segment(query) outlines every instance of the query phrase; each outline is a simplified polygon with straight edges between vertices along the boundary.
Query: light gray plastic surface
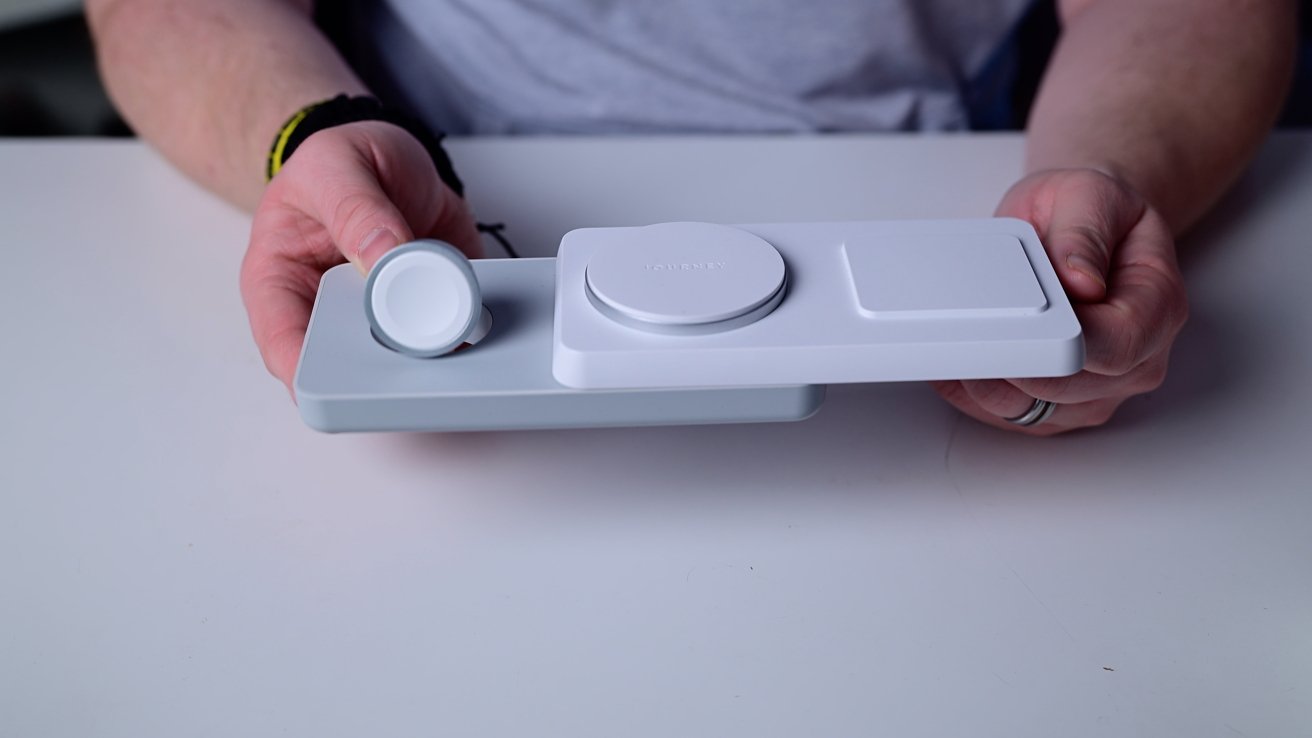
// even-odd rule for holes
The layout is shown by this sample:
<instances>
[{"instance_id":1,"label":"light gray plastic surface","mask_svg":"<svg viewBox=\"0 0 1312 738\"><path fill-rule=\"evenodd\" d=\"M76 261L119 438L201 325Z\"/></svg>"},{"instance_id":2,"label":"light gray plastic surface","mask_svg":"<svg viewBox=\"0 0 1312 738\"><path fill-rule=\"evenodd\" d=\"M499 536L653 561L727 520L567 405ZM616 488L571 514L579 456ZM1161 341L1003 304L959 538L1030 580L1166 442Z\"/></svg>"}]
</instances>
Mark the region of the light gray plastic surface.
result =
<instances>
[{"instance_id":1,"label":"light gray plastic surface","mask_svg":"<svg viewBox=\"0 0 1312 738\"><path fill-rule=\"evenodd\" d=\"M491 331L477 345L434 359L403 355L380 344L372 335L363 307L365 281L351 265L336 266L323 276L294 384L300 413L307 424L322 431L440 431L658 425L801 420L816 411L824 397L823 386L790 386L700 389L581 390L563 387L550 374L555 274L554 259L472 261L484 304L493 316Z\"/></svg>"},{"instance_id":2,"label":"light gray plastic surface","mask_svg":"<svg viewBox=\"0 0 1312 738\"><path fill-rule=\"evenodd\" d=\"M561 383L578 388L692 387L1061 376L1079 371L1084 358L1081 328L1033 227L1021 219L987 219L760 224L733 226L687 223L628 228L579 229L564 236L557 260L558 278L553 373ZM641 330L598 306L584 279L594 261L612 267L613 252L626 253L627 282L646 283L663 314L675 314L684 301L701 304L701 285L710 277L729 284L740 274L757 275L760 265L720 255L716 244L732 232L773 247L786 265L786 288L778 307L730 330L689 335ZM639 255L665 242L667 234L681 239L679 268L656 271ZM636 284L628 284L628 294L644 294ZM714 271L695 265L716 262Z\"/></svg>"}]
</instances>

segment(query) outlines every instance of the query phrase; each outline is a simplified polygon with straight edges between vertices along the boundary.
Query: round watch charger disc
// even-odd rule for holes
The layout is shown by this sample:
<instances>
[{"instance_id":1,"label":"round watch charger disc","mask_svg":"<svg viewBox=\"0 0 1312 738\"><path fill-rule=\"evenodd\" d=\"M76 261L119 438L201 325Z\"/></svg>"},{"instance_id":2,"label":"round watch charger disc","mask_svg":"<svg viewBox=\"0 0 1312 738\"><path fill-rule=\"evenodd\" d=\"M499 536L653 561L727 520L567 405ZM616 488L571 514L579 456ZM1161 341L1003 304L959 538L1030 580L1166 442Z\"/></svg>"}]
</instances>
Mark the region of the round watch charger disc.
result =
<instances>
[{"instance_id":1,"label":"round watch charger disc","mask_svg":"<svg viewBox=\"0 0 1312 738\"><path fill-rule=\"evenodd\" d=\"M462 344L479 340L490 327L491 316L483 307L478 281L466 256L452 245L437 240L421 240L405 244L385 254L370 271L365 288L365 311L374 334L381 343L401 353L418 357L436 357L451 352Z\"/></svg>"},{"instance_id":2,"label":"round watch charger disc","mask_svg":"<svg viewBox=\"0 0 1312 738\"><path fill-rule=\"evenodd\" d=\"M585 280L589 298L598 309L616 322L651 332L674 334L701 334L726 330L754 322L773 310L782 299L786 284L786 265L777 250L764 239L741 229L706 223L668 223L633 229L623 244L599 250L587 263Z\"/></svg>"}]
</instances>

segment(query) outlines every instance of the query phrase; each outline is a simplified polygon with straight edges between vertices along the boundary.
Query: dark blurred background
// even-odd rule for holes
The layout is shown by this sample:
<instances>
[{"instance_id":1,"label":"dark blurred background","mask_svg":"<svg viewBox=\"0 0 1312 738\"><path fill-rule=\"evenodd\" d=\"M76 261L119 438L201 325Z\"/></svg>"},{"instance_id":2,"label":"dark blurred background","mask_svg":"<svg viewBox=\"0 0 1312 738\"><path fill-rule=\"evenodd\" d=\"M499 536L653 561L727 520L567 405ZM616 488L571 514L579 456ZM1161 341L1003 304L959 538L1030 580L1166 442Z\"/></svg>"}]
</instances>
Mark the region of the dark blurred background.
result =
<instances>
[{"instance_id":1,"label":"dark blurred background","mask_svg":"<svg viewBox=\"0 0 1312 738\"><path fill-rule=\"evenodd\" d=\"M71 136L132 135L129 129L116 115L97 77L91 43L78 0L0 0L0 136ZM1051 0L1040 0L1016 33L1012 44L971 87L970 97L975 128L995 130L1021 127L1041 70L1057 29ZM1312 127L1312 0L1302 0L1300 68L1280 124L1284 127ZM329 26L332 12L321 12ZM322 3L324 10L334 3Z\"/></svg>"}]
</instances>

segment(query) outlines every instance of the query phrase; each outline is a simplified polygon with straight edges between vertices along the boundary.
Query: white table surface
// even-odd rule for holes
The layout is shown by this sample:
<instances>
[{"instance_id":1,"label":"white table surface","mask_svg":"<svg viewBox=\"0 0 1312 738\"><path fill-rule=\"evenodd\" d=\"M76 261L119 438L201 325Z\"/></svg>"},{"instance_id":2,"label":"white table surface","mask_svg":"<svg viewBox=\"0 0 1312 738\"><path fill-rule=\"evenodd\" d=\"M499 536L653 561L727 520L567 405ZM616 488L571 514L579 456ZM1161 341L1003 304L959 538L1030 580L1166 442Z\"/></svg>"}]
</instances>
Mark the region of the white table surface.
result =
<instances>
[{"instance_id":1,"label":"white table surface","mask_svg":"<svg viewBox=\"0 0 1312 738\"><path fill-rule=\"evenodd\" d=\"M0 142L0 336L0 736L1165 736L1312 736L1312 308L1312 134L1276 136L1238 188L1184 246L1194 309L1163 389L1129 403L1107 428L1042 441L999 432L963 419L920 384L834 387L818 416L797 424L450 435L321 435L302 426L283 388L264 373L235 287L248 218L201 192L136 143ZM547 255L569 227L693 219L746 221L986 215L1020 167L1016 136L931 138L500 140L451 142L481 217L505 220L522 251Z\"/></svg>"}]
</instances>

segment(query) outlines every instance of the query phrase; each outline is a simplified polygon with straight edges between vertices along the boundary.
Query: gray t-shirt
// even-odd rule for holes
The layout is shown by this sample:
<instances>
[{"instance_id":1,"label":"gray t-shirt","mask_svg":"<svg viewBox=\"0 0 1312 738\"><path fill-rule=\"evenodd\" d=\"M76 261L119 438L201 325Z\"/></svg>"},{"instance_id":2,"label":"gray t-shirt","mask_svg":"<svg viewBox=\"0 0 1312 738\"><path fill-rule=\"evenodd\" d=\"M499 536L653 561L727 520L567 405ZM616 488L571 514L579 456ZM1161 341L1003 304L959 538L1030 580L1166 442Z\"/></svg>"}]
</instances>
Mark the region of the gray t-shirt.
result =
<instances>
[{"instance_id":1,"label":"gray t-shirt","mask_svg":"<svg viewBox=\"0 0 1312 738\"><path fill-rule=\"evenodd\" d=\"M373 61L421 117L437 128L458 134L674 132L680 131L789 132L872 130L948 130L968 127L965 94L1027 9L1029 0L384 0L369 22Z\"/></svg>"}]
</instances>

